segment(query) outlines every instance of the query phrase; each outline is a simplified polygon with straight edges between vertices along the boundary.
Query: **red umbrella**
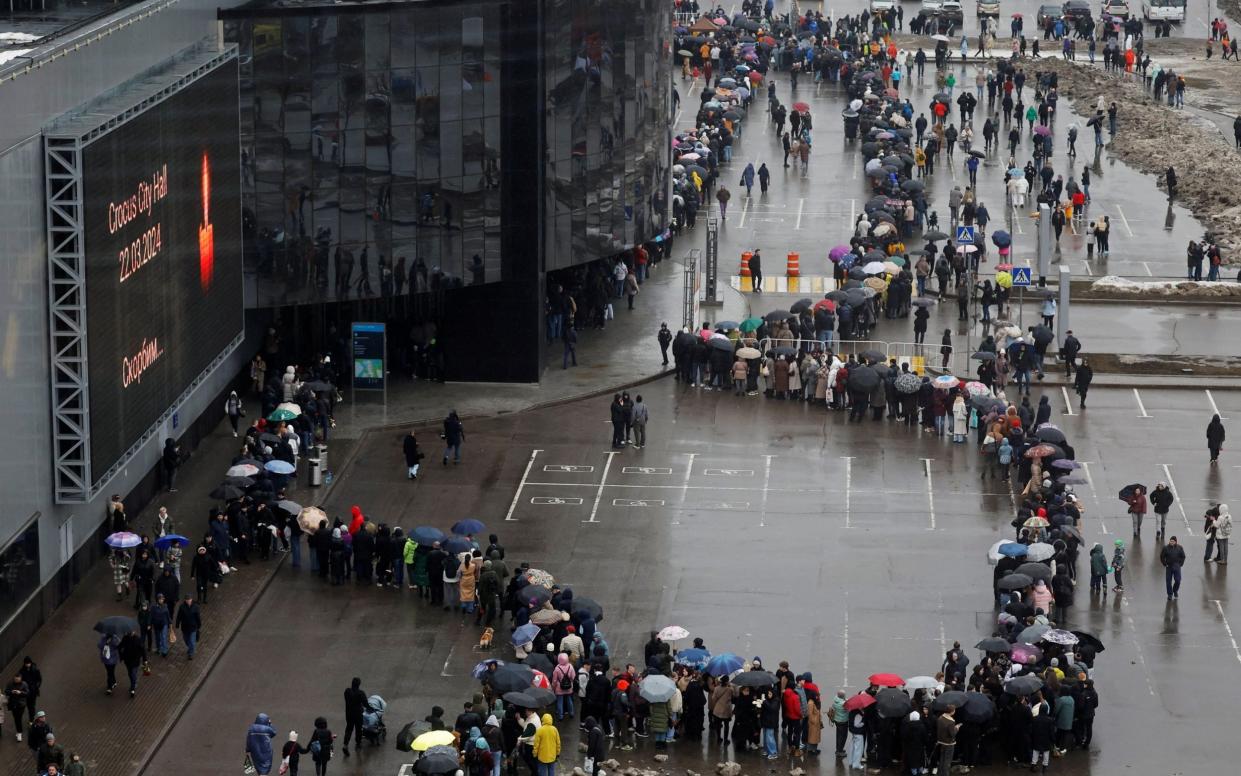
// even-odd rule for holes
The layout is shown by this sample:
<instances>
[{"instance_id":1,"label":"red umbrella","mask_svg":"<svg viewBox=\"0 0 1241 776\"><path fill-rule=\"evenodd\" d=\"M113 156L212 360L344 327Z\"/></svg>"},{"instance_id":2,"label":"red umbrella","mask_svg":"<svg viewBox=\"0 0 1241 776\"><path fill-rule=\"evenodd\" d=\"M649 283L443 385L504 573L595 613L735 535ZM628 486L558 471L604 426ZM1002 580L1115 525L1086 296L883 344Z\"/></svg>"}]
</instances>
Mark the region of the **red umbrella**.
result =
<instances>
[{"instance_id":1,"label":"red umbrella","mask_svg":"<svg viewBox=\"0 0 1241 776\"><path fill-rule=\"evenodd\" d=\"M763 75L757 71L750 71L747 76L752 82L756 83L762 81Z\"/></svg>"},{"instance_id":2,"label":"red umbrella","mask_svg":"<svg viewBox=\"0 0 1241 776\"><path fill-rule=\"evenodd\" d=\"M792 107L794 111L801 113L809 112L810 108L808 104L804 102L798 102L794 103Z\"/></svg>"},{"instance_id":3,"label":"red umbrella","mask_svg":"<svg viewBox=\"0 0 1241 776\"><path fill-rule=\"evenodd\" d=\"M868 680L870 683L882 687L899 687L903 686L905 682L900 676L893 673L878 673L870 676Z\"/></svg>"},{"instance_id":4,"label":"red umbrella","mask_svg":"<svg viewBox=\"0 0 1241 776\"><path fill-rule=\"evenodd\" d=\"M835 303L829 299L821 299L814 305L814 309L824 309L830 312L835 311L836 307Z\"/></svg>"},{"instance_id":5,"label":"red umbrella","mask_svg":"<svg viewBox=\"0 0 1241 776\"><path fill-rule=\"evenodd\" d=\"M532 679L532 686L545 689L550 689L550 682L547 676L542 672L534 669Z\"/></svg>"},{"instance_id":6,"label":"red umbrella","mask_svg":"<svg viewBox=\"0 0 1241 776\"><path fill-rule=\"evenodd\" d=\"M851 711L864 709L876 702L874 697L865 692L861 692L849 699L844 704L845 711Z\"/></svg>"},{"instance_id":7,"label":"red umbrella","mask_svg":"<svg viewBox=\"0 0 1241 776\"><path fill-rule=\"evenodd\" d=\"M1024 456L1028 458L1043 458L1057 452L1055 448L1049 444L1038 444L1028 449Z\"/></svg>"}]
</instances>

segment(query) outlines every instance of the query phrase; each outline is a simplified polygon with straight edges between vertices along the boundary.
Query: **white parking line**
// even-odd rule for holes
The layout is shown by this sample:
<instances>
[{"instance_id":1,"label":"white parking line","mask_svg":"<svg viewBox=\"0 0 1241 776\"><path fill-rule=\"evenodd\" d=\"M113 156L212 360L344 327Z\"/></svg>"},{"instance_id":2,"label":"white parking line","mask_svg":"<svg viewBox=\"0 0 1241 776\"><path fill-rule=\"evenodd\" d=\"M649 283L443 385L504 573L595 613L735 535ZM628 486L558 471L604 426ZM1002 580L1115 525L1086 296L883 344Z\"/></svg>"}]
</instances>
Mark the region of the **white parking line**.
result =
<instances>
[{"instance_id":1,"label":"white parking line","mask_svg":"<svg viewBox=\"0 0 1241 776\"><path fill-rule=\"evenodd\" d=\"M1061 386L1062 393L1065 403L1065 413L1070 416L1076 415L1075 414L1072 409L1071 402L1066 386Z\"/></svg>"},{"instance_id":2,"label":"white parking line","mask_svg":"<svg viewBox=\"0 0 1241 776\"><path fill-rule=\"evenodd\" d=\"M761 495L760 527L765 527L765 517L767 506L767 500L772 464L772 459L776 456L768 454L763 456L765 460L763 487Z\"/></svg>"},{"instance_id":3,"label":"white parking line","mask_svg":"<svg viewBox=\"0 0 1241 776\"><path fill-rule=\"evenodd\" d=\"M1118 205L1116 205L1116 209L1119 216L1126 231L1130 237L1134 236L1128 220L1125 215L1122 208Z\"/></svg>"},{"instance_id":4,"label":"white parking line","mask_svg":"<svg viewBox=\"0 0 1241 776\"><path fill-rule=\"evenodd\" d=\"M1085 272L1089 277L1093 274L1090 266L1088 262L1084 259L1082 259L1081 262L1083 266Z\"/></svg>"},{"instance_id":5,"label":"white parking line","mask_svg":"<svg viewBox=\"0 0 1241 776\"><path fill-rule=\"evenodd\" d=\"M842 686L848 686L849 654L849 617L848 590L845 593L845 601L842 636L842 661L843 665L842 678Z\"/></svg>"},{"instance_id":6,"label":"white parking line","mask_svg":"<svg viewBox=\"0 0 1241 776\"><path fill-rule=\"evenodd\" d=\"M850 505L851 497L850 493L851 489L851 464L854 457L841 456L845 463L845 485L844 508L846 520L846 528L851 528L851 518Z\"/></svg>"},{"instance_id":7,"label":"white parking line","mask_svg":"<svg viewBox=\"0 0 1241 776\"><path fill-rule=\"evenodd\" d=\"M515 521L512 515L520 498L537 455L543 450L538 449L534 449L524 471L517 490L506 514L505 521Z\"/></svg>"},{"instance_id":8,"label":"white parking line","mask_svg":"<svg viewBox=\"0 0 1241 776\"><path fill-rule=\"evenodd\" d=\"M934 506L931 466L932 458L922 458L925 466L925 475L927 479L926 488L930 524L928 530L935 530L936 526L936 522Z\"/></svg>"},{"instance_id":9,"label":"white parking line","mask_svg":"<svg viewBox=\"0 0 1241 776\"><path fill-rule=\"evenodd\" d=\"M1096 510L1098 514L1099 523L1102 533L1106 534L1110 533L1105 522L1102 509L1089 467L1091 462L1081 461L1082 468L1087 480L1087 484L1091 491L1092 498L1095 503Z\"/></svg>"},{"instance_id":10,"label":"white parking line","mask_svg":"<svg viewBox=\"0 0 1241 776\"><path fill-rule=\"evenodd\" d=\"M1150 418L1154 416L1148 414L1141 399L1140 394L1137 388L1133 388L1133 393L1138 404L1141 414L1139 417Z\"/></svg>"},{"instance_id":11,"label":"white parking line","mask_svg":"<svg viewBox=\"0 0 1241 776\"><path fill-rule=\"evenodd\" d=\"M1141 263L1145 269L1148 276L1153 277L1153 273L1147 262L1143 261Z\"/></svg>"},{"instance_id":12,"label":"white parking line","mask_svg":"<svg viewBox=\"0 0 1241 776\"><path fill-rule=\"evenodd\" d=\"M451 677L452 675L447 672L447 668L451 659L453 652L455 649L455 644L449 651L443 664L441 671L441 677Z\"/></svg>"},{"instance_id":13,"label":"white parking line","mask_svg":"<svg viewBox=\"0 0 1241 776\"><path fill-rule=\"evenodd\" d=\"M1176 503L1186 527L1186 530L1190 536L1194 536L1192 527L1187 517L1181 497L1170 472L1170 466L1167 464L1160 464L1165 473L1165 477Z\"/></svg>"},{"instance_id":14,"label":"white parking line","mask_svg":"<svg viewBox=\"0 0 1241 776\"><path fill-rule=\"evenodd\" d=\"M1138 661L1141 665L1143 674L1150 696L1155 697L1156 695L1150 676L1150 672L1145 660L1144 654L1137 638L1137 630L1134 622L1132 616L1126 614L1126 618L1134 647L1137 653ZM1128 601L1124 598L1122 593L1122 603L1127 605Z\"/></svg>"},{"instance_id":15,"label":"white parking line","mask_svg":"<svg viewBox=\"0 0 1241 776\"><path fill-rule=\"evenodd\" d=\"M1205 392L1214 414L1219 415L1221 420L1227 420L1228 418L1222 415L1213 397L1211 390L1206 389Z\"/></svg>"},{"instance_id":16,"label":"white parking line","mask_svg":"<svg viewBox=\"0 0 1241 776\"><path fill-rule=\"evenodd\" d=\"M1212 602L1216 607L1222 621L1235 654L1239 662L1241 662L1241 647L1239 647L1230 625L1226 617L1220 600L1214 599Z\"/></svg>"},{"instance_id":17,"label":"white parking line","mask_svg":"<svg viewBox=\"0 0 1241 776\"><path fill-rule=\"evenodd\" d=\"M682 484L681 501L683 503L685 502L688 494L689 483L691 478L695 459L697 454L695 453L687 453L688 459L688 463Z\"/></svg>"},{"instance_id":18,"label":"white parking line","mask_svg":"<svg viewBox=\"0 0 1241 776\"><path fill-rule=\"evenodd\" d=\"M797 217L795 225L795 230L800 230L803 214L805 202L805 198L799 198L799 205Z\"/></svg>"},{"instance_id":19,"label":"white parking line","mask_svg":"<svg viewBox=\"0 0 1241 776\"><path fill-rule=\"evenodd\" d=\"M739 228L744 228L745 221L749 210L751 201L749 197L747 197L744 202L743 207L741 218L738 224Z\"/></svg>"},{"instance_id":20,"label":"white parking line","mask_svg":"<svg viewBox=\"0 0 1241 776\"><path fill-rule=\"evenodd\" d=\"M614 450L606 452L607 458L601 480L599 484L591 511L589 520L583 522L592 523L597 523L596 517L602 495L605 487L608 474L613 458L617 454Z\"/></svg>"},{"instance_id":21,"label":"white parking line","mask_svg":"<svg viewBox=\"0 0 1241 776\"><path fill-rule=\"evenodd\" d=\"M850 199L850 218L848 226L851 235L855 228L854 225L856 221L856 199Z\"/></svg>"}]
</instances>

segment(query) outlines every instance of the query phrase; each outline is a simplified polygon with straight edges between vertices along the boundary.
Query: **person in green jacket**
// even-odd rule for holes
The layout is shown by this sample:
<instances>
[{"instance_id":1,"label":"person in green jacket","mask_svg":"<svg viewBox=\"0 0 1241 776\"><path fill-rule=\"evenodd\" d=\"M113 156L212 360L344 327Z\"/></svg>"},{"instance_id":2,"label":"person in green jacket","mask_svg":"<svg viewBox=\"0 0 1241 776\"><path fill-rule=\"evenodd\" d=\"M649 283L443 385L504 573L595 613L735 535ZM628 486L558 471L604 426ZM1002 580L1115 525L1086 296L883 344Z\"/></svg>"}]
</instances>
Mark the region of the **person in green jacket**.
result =
<instances>
[{"instance_id":1,"label":"person in green jacket","mask_svg":"<svg viewBox=\"0 0 1241 776\"><path fill-rule=\"evenodd\" d=\"M832 704L829 720L835 728L835 753L838 758L843 758L846 754L845 745L847 741L849 712L845 709L846 694L845 690L839 690Z\"/></svg>"},{"instance_id":2,"label":"person in green jacket","mask_svg":"<svg viewBox=\"0 0 1241 776\"><path fill-rule=\"evenodd\" d=\"M408 577L408 586L410 590L417 589L416 579L416 558L418 543L411 537L407 537L402 547L402 562L406 569Z\"/></svg>"},{"instance_id":3,"label":"person in green jacket","mask_svg":"<svg viewBox=\"0 0 1241 776\"><path fill-rule=\"evenodd\" d=\"M653 702L649 703L648 729L653 735L657 748L666 748L668 735L670 731L670 720L669 703L665 702Z\"/></svg>"},{"instance_id":4,"label":"person in green jacket","mask_svg":"<svg viewBox=\"0 0 1241 776\"><path fill-rule=\"evenodd\" d=\"M1109 571L1104 549L1101 544L1095 543L1090 552L1090 567L1091 575L1090 588L1092 593L1102 592L1105 597L1107 591L1106 578Z\"/></svg>"},{"instance_id":5,"label":"person in green jacket","mask_svg":"<svg viewBox=\"0 0 1241 776\"><path fill-rule=\"evenodd\" d=\"M1071 748L1074 742L1074 736L1073 729L1075 713L1075 699L1069 692L1063 692L1056 700L1054 710L1057 738L1056 746L1058 752L1057 756L1061 756Z\"/></svg>"}]
</instances>

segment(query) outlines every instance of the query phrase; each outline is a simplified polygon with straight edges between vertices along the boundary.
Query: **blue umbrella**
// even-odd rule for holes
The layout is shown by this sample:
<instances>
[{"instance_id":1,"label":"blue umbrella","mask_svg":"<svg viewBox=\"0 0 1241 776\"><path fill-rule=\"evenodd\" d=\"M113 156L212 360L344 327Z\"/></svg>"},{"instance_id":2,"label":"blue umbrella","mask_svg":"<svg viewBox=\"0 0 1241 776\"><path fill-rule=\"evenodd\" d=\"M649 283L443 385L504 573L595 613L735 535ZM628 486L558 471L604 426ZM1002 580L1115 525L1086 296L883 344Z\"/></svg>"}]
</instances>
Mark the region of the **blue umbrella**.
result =
<instances>
[{"instance_id":1,"label":"blue umbrella","mask_svg":"<svg viewBox=\"0 0 1241 776\"><path fill-rule=\"evenodd\" d=\"M519 645L531 642L537 636L541 629L537 624L530 623L521 626L514 631L512 635L512 644Z\"/></svg>"},{"instance_id":2,"label":"blue umbrella","mask_svg":"<svg viewBox=\"0 0 1241 776\"><path fill-rule=\"evenodd\" d=\"M474 679L482 679L489 671L489 666L494 664L498 666L503 666L506 664L502 660L491 658L478 663L473 669L471 673Z\"/></svg>"},{"instance_id":3,"label":"blue umbrella","mask_svg":"<svg viewBox=\"0 0 1241 776\"><path fill-rule=\"evenodd\" d=\"M443 541L445 534L440 530L430 526L420 526L413 529L409 535L415 542L421 545L430 545L438 541Z\"/></svg>"},{"instance_id":4,"label":"blue umbrella","mask_svg":"<svg viewBox=\"0 0 1241 776\"><path fill-rule=\"evenodd\" d=\"M297 469L294 465L282 460L271 460L264 464L264 468L270 472L283 475L292 474Z\"/></svg>"},{"instance_id":5,"label":"blue umbrella","mask_svg":"<svg viewBox=\"0 0 1241 776\"><path fill-rule=\"evenodd\" d=\"M481 521L474 519L463 519L452 526L451 530L453 534L466 535L470 535L482 532L486 527Z\"/></svg>"},{"instance_id":6,"label":"blue umbrella","mask_svg":"<svg viewBox=\"0 0 1241 776\"><path fill-rule=\"evenodd\" d=\"M471 551L475 546L468 540L461 537L453 537L444 542L444 548L449 552L455 554Z\"/></svg>"},{"instance_id":7,"label":"blue umbrella","mask_svg":"<svg viewBox=\"0 0 1241 776\"><path fill-rule=\"evenodd\" d=\"M1028 546L1014 542L1010 542L1002 545L996 550L999 554L1009 557L1023 557L1027 555L1028 551Z\"/></svg>"},{"instance_id":8,"label":"blue umbrella","mask_svg":"<svg viewBox=\"0 0 1241 776\"><path fill-rule=\"evenodd\" d=\"M997 247L1004 248L1010 246L1012 242L1011 236L1007 231L1001 230L997 230L992 234L991 238L993 242Z\"/></svg>"},{"instance_id":9,"label":"blue umbrella","mask_svg":"<svg viewBox=\"0 0 1241 776\"><path fill-rule=\"evenodd\" d=\"M697 669L701 669L707 665L711 657L709 650L698 648L688 648L678 652L675 658L674 662L679 665L684 665Z\"/></svg>"},{"instance_id":10,"label":"blue umbrella","mask_svg":"<svg viewBox=\"0 0 1241 776\"><path fill-rule=\"evenodd\" d=\"M189 545L189 539L181 535L174 534L170 534L157 538L154 543L155 547L160 550L165 550L174 542L178 542L183 545Z\"/></svg>"},{"instance_id":11,"label":"blue umbrella","mask_svg":"<svg viewBox=\"0 0 1241 776\"><path fill-rule=\"evenodd\" d=\"M712 657L707 663L704 670L707 674L714 676L721 676L730 674L741 669L744 663L743 659L736 655L731 653L725 653Z\"/></svg>"}]
</instances>

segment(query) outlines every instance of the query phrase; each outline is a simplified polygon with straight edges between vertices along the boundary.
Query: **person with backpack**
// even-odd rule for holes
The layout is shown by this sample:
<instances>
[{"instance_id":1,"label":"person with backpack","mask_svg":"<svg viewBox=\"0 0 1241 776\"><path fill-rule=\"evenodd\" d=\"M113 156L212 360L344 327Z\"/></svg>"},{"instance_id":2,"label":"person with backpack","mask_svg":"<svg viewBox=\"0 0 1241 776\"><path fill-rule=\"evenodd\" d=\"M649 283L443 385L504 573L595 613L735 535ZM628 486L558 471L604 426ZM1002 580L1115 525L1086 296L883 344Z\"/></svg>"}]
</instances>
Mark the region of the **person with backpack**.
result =
<instances>
[{"instance_id":1,"label":"person with backpack","mask_svg":"<svg viewBox=\"0 0 1241 776\"><path fill-rule=\"evenodd\" d=\"M574 716L574 705L573 700L577 687L577 673L570 661L567 653L561 652L557 657L557 664L550 678L553 691L556 701L556 717L557 721Z\"/></svg>"},{"instance_id":2,"label":"person with backpack","mask_svg":"<svg viewBox=\"0 0 1241 776\"><path fill-rule=\"evenodd\" d=\"M451 611L457 603L457 593L460 580L460 558L452 553L446 553L442 563L443 570L442 574L444 611Z\"/></svg>"},{"instance_id":3,"label":"person with backpack","mask_svg":"<svg viewBox=\"0 0 1241 776\"><path fill-rule=\"evenodd\" d=\"M315 764L315 776L326 776L328 763L332 757L333 743L335 737L328 728L326 719L322 717L317 717L314 723L314 731L308 748Z\"/></svg>"}]
</instances>

